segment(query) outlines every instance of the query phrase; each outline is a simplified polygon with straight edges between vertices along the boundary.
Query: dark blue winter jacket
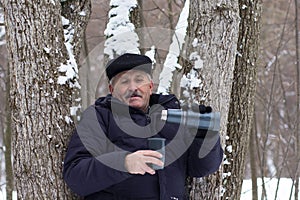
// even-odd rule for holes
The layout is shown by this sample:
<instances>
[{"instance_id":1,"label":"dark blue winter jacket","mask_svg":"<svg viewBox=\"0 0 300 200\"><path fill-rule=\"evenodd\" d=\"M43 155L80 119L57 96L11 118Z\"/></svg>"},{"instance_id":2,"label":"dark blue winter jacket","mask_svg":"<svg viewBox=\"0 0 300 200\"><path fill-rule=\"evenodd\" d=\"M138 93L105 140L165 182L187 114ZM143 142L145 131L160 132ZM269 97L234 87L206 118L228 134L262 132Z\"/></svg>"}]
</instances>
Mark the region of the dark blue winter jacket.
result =
<instances>
[{"instance_id":1,"label":"dark blue winter jacket","mask_svg":"<svg viewBox=\"0 0 300 200\"><path fill-rule=\"evenodd\" d=\"M113 200L163 200L176 199L180 200L185 199L185 180L187 176L202 177L212 173L218 169L223 157L223 151L221 147L218 133L214 133L204 138L195 137L197 130L192 130L178 124L166 123L160 120L160 114L162 109L180 108L179 102L174 95L164 95L152 94L150 100L150 108L148 114L137 109L127 106L110 95L100 98L82 114L82 118L70 140L64 162L63 177L68 186L76 193L86 199ZM144 175L137 175L128 173L124 166L125 157L128 153L140 150L148 149L147 140L150 137L160 137L166 139L166 152L164 169L156 171L155 175L146 174Z\"/></svg>"}]
</instances>

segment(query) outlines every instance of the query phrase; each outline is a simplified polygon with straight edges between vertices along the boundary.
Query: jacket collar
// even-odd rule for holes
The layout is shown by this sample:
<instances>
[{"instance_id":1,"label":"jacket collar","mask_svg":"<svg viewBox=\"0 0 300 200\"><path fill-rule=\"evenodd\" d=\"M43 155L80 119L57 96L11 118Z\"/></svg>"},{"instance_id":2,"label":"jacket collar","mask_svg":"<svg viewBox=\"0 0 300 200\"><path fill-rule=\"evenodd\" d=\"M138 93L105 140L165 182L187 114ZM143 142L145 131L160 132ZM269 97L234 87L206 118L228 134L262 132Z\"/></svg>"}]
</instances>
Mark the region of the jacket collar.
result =
<instances>
[{"instance_id":1,"label":"jacket collar","mask_svg":"<svg viewBox=\"0 0 300 200\"><path fill-rule=\"evenodd\" d=\"M160 104L160 105L164 106L170 102L173 101L177 101L177 99L175 95L168 95L156 94L152 94L150 97L149 107L150 107L156 104ZM113 103L121 107L126 107L128 110L127 105L124 104L124 103L117 99L111 96L113 95L109 94L107 96L98 98L95 103L96 106L99 106L97 105L111 109L111 107L112 103ZM144 112L140 110L130 106L129 107L130 112L142 112L142 113Z\"/></svg>"}]
</instances>

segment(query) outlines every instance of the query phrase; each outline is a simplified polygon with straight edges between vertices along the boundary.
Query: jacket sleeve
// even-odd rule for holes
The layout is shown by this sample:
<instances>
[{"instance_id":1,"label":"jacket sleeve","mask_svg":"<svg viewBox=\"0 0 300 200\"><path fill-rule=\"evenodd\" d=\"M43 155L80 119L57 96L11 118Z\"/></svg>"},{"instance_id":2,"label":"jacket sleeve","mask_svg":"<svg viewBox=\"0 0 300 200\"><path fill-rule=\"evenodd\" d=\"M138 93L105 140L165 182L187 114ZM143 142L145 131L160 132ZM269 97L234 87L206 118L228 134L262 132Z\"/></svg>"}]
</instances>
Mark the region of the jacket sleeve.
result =
<instances>
[{"instance_id":1,"label":"jacket sleeve","mask_svg":"<svg viewBox=\"0 0 300 200\"><path fill-rule=\"evenodd\" d=\"M105 134L105 129L103 129L103 123L101 122L101 118L97 117L93 108L89 108L83 116L81 121L74 132L70 140L64 161L63 172L63 177L68 186L76 193L81 196L85 196L100 191L125 180L131 176L126 170L124 166L124 160L127 153L109 144L108 140Z\"/></svg>"},{"instance_id":2,"label":"jacket sleeve","mask_svg":"<svg viewBox=\"0 0 300 200\"><path fill-rule=\"evenodd\" d=\"M201 177L206 176L218 170L221 163L223 159L223 150L221 146L220 141L219 133L214 131L208 131L205 137L195 137L188 151L188 175L194 177Z\"/></svg>"}]
</instances>

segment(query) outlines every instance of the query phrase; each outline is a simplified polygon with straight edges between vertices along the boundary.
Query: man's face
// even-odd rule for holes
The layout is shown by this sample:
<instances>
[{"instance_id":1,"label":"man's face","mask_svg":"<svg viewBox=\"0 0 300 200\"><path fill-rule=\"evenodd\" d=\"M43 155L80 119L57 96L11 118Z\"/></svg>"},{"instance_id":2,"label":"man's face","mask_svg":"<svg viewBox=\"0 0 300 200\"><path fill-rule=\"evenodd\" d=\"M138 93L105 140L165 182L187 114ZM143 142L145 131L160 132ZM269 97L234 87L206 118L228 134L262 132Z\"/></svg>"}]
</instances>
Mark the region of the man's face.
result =
<instances>
[{"instance_id":1,"label":"man's face","mask_svg":"<svg viewBox=\"0 0 300 200\"><path fill-rule=\"evenodd\" d=\"M128 105L137 108L146 112L149 105L149 100L152 93L153 86L153 82L151 81L149 76L145 72L137 70L128 70L130 71L125 71L118 74L113 78L112 82L113 83L109 85L110 92L112 93L112 96L118 99Z\"/></svg>"}]
</instances>

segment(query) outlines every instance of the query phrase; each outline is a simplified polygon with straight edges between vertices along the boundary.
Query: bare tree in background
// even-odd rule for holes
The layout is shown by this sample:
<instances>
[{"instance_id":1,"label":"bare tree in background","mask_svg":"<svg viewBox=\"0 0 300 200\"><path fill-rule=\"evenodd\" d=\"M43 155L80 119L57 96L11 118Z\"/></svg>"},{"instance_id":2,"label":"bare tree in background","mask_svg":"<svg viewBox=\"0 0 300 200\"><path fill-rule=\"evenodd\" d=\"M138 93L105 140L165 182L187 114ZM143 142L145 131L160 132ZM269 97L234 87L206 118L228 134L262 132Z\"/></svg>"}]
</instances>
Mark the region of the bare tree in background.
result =
<instances>
[{"instance_id":1,"label":"bare tree in background","mask_svg":"<svg viewBox=\"0 0 300 200\"><path fill-rule=\"evenodd\" d=\"M66 187L62 179L62 163L68 139L74 125L71 120L72 115L71 108L76 108L77 102L75 101L78 96L77 79L75 68L80 51L82 38L90 13L90 1L78 1L72 0L62 1L39 1L35 0L27 1L13 1L3 0L8 54L10 71L10 91L11 99L10 106L12 110L14 168L15 184L17 191L18 199L70 199L75 198ZM69 66L74 66L70 70Z\"/></svg>"},{"instance_id":2,"label":"bare tree in background","mask_svg":"<svg viewBox=\"0 0 300 200\"><path fill-rule=\"evenodd\" d=\"M296 146L297 163L295 177L294 179L295 183L295 200L299 200L299 193L300 185L299 187L300 171L300 122L300 49L299 44L300 46L299 31L299 16L298 0L295 0L295 37L296 61L296 85L298 86L296 90L297 94L296 107L296 124L295 133L297 148Z\"/></svg>"},{"instance_id":3,"label":"bare tree in background","mask_svg":"<svg viewBox=\"0 0 300 200\"><path fill-rule=\"evenodd\" d=\"M223 199L239 200L240 198L245 168L245 163L252 126L254 110L254 104L256 88L257 75L257 63L260 27L261 5L262 4L261 0L244 0L239 2L239 8L241 20L239 27L239 38L237 47L237 53L234 72L233 82L228 120L226 140L226 145L224 154L226 159L224 164L223 179L223 187L225 191L223 195Z\"/></svg>"},{"instance_id":4,"label":"bare tree in background","mask_svg":"<svg viewBox=\"0 0 300 200\"><path fill-rule=\"evenodd\" d=\"M296 59L296 51L295 44L297 44L295 34L295 16L294 1L272 1L268 2L264 1L264 8L261 32L261 51L258 64L258 83L255 106L256 107L255 116L256 120L254 130L255 128L257 166L259 166L257 171L262 181L262 193L260 199L270 199L270 194L267 185L269 181L267 178L276 178L277 184L275 191L275 199L279 199L281 189L287 190L287 186L281 184L284 177L296 181L297 171L299 163L299 158L297 158L297 130L297 115L299 115L295 104L297 104L297 91L299 87L296 77L297 72L295 67ZM292 198L293 189L295 192L295 182L292 182L293 186L288 189L290 193L290 198Z\"/></svg>"}]
</instances>

